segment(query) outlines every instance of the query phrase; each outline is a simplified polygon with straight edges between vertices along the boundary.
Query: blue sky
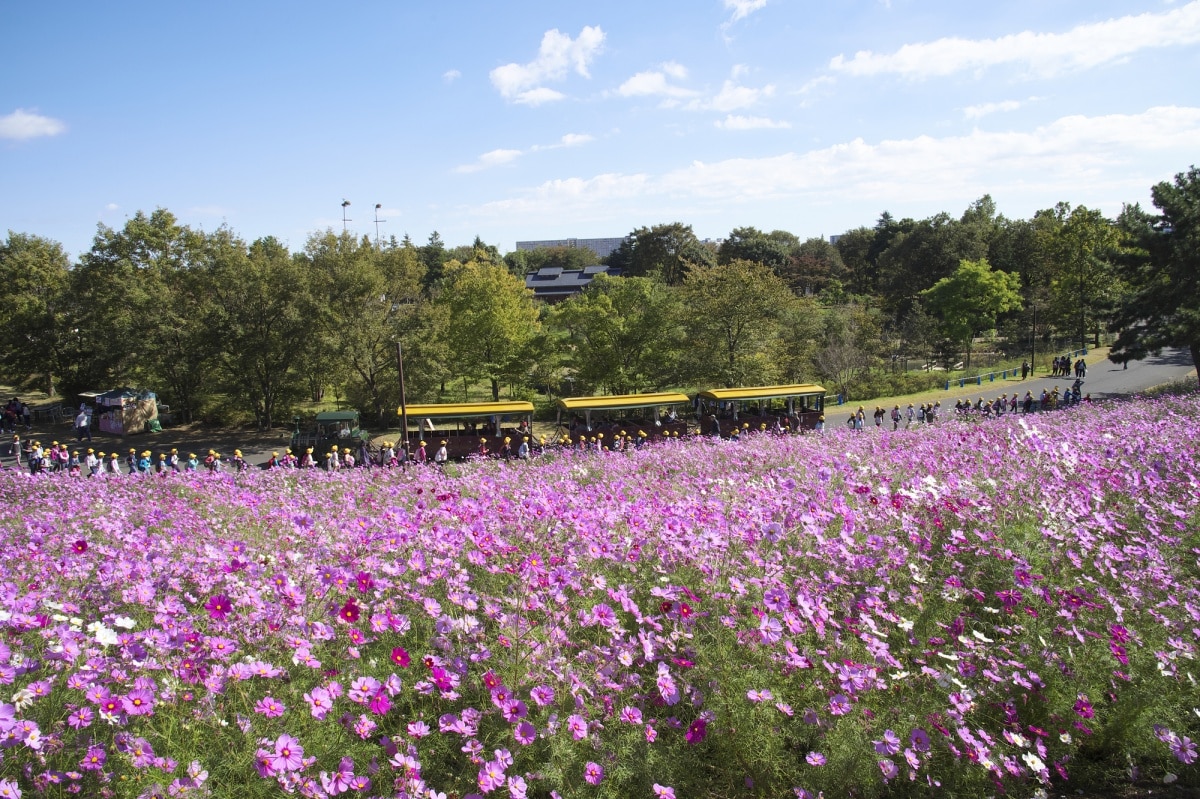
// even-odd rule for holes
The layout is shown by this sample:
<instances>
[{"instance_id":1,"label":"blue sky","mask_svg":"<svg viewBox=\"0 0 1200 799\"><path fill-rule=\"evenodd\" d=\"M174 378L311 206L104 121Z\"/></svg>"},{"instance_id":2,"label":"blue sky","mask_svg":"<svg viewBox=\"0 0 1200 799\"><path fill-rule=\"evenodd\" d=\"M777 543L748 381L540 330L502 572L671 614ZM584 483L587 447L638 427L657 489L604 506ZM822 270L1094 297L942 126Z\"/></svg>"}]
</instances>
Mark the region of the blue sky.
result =
<instances>
[{"instance_id":1,"label":"blue sky","mask_svg":"<svg viewBox=\"0 0 1200 799\"><path fill-rule=\"evenodd\" d=\"M374 236L377 202L383 236L408 234L420 244L436 229L448 245L469 243L476 234L506 252L525 239L620 236L639 226L682 221L703 238L721 238L737 226L788 230L806 239L874 223L882 211L919 218L944 210L956 215L986 192L1009 217L1026 217L1061 200L1116 214L1124 201L1149 205L1149 187L1200 161L1200 2L1046 1L985 3L902 0L663 0L659 2L323 2L69 2L0 4L0 228L57 239L74 256L89 249L98 222L117 228L137 210L169 209L188 225L209 230L225 224L247 240L273 234L298 251L312 232L341 229L344 198L353 232Z\"/></svg>"}]
</instances>

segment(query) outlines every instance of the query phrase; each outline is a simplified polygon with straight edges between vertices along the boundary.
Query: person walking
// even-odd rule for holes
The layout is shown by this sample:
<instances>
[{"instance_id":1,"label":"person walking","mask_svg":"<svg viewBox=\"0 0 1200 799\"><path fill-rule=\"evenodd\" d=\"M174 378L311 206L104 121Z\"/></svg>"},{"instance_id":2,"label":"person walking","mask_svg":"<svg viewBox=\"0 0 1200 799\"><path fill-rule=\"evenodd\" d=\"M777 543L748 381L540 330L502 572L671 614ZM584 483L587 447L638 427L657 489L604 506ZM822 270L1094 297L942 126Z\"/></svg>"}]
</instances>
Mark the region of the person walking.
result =
<instances>
[{"instance_id":1,"label":"person walking","mask_svg":"<svg viewBox=\"0 0 1200 799\"><path fill-rule=\"evenodd\" d=\"M85 435L89 443L93 442L90 430L90 415L87 411L85 404L81 404L79 412L75 418L75 424L77 441L82 441Z\"/></svg>"}]
</instances>

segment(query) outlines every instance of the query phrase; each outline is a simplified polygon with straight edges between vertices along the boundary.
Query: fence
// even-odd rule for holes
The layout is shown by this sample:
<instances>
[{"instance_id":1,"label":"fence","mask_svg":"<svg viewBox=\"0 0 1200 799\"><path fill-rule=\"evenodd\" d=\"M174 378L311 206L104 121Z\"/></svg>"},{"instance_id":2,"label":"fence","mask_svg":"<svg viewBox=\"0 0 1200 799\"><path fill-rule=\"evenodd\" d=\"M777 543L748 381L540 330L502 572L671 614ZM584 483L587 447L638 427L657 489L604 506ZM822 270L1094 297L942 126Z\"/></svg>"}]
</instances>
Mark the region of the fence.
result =
<instances>
[{"instance_id":1,"label":"fence","mask_svg":"<svg viewBox=\"0 0 1200 799\"><path fill-rule=\"evenodd\" d=\"M963 388L966 384L982 385L984 378L993 383L998 377L1003 380L1011 377L1016 378L1020 373L1020 368L1012 368L1004 370L982 373L974 377L964 377L945 381L944 390L950 390L953 383L957 382L959 388ZM1067 352L1067 356L1072 359L1088 355L1088 350L1084 348Z\"/></svg>"}]
</instances>

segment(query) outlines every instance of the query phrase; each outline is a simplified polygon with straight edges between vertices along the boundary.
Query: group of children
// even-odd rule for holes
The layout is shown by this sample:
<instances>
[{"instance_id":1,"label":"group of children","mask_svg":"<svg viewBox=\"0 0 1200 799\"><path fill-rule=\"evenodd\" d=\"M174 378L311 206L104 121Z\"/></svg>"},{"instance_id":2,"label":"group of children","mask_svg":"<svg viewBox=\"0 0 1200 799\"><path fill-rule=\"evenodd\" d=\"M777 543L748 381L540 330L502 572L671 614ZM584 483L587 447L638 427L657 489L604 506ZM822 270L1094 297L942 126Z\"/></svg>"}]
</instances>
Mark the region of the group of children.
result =
<instances>
[{"instance_id":1,"label":"group of children","mask_svg":"<svg viewBox=\"0 0 1200 799\"><path fill-rule=\"evenodd\" d=\"M37 440L21 441L19 435L14 433L8 447L8 454L13 458L17 468L28 468L31 474L54 473L91 476L114 474L142 474L174 472L194 472L203 468L211 472L219 472L226 466L221 454L211 449L203 459L191 452L185 461L176 447L155 457L150 450L139 451L131 447L123 457L115 450L108 453L89 448L82 452L78 449L71 450L67 444L54 441L46 448ZM235 450L228 464L239 472L249 467L240 450Z\"/></svg>"}]
</instances>

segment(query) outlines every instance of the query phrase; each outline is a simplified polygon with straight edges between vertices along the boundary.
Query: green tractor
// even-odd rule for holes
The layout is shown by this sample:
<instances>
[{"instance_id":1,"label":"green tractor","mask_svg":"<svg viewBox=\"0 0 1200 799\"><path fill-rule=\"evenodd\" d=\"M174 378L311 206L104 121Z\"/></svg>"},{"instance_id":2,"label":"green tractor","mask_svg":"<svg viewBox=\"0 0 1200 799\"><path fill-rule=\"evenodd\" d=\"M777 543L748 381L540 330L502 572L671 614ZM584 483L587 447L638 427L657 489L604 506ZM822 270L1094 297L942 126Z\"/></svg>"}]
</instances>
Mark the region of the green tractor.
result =
<instances>
[{"instance_id":1,"label":"green tractor","mask_svg":"<svg viewBox=\"0 0 1200 799\"><path fill-rule=\"evenodd\" d=\"M327 411L318 413L306 429L302 430L300 417L294 417L295 426L290 445L292 452L298 457L302 457L307 449L311 448L313 459L317 466L325 467L327 453L336 447L340 450L347 448L358 458L363 445L369 443L369 433L360 428L360 414L352 409L345 411Z\"/></svg>"}]
</instances>

